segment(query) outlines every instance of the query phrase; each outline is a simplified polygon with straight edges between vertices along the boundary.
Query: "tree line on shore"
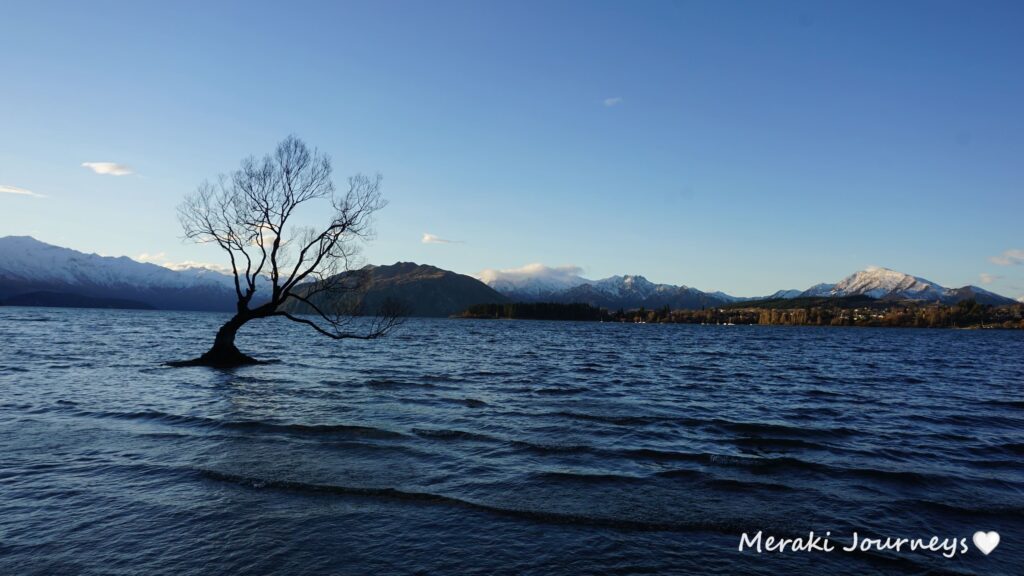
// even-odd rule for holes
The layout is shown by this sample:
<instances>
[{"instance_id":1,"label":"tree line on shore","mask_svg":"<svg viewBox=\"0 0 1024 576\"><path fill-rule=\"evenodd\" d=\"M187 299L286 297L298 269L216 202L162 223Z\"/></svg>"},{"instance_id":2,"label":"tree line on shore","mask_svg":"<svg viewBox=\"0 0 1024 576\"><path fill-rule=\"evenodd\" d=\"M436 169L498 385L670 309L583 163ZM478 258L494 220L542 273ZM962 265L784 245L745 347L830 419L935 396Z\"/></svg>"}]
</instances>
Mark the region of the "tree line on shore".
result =
<instances>
[{"instance_id":1,"label":"tree line on shore","mask_svg":"<svg viewBox=\"0 0 1024 576\"><path fill-rule=\"evenodd\" d=\"M560 303L542 303L481 304L472 306L457 316L466 318L501 319L563 320L584 321L599 321L608 319L608 311L583 303L564 304Z\"/></svg>"},{"instance_id":2,"label":"tree line on shore","mask_svg":"<svg viewBox=\"0 0 1024 576\"><path fill-rule=\"evenodd\" d=\"M643 309L610 311L585 304L532 303L482 304L471 307L458 316L466 318L561 320L650 323L830 326L906 327L931 328L991 328L1024 329L1024 304L1005 306L982 305L973 300L965 300L953 305L911 302L887 302L861 298L823 298L810 300L805 299L788 308L781 301L765 301L738 303L727 307L696 310L671 309L666 307L651 310Z\"/></svg>"}]
</instances>

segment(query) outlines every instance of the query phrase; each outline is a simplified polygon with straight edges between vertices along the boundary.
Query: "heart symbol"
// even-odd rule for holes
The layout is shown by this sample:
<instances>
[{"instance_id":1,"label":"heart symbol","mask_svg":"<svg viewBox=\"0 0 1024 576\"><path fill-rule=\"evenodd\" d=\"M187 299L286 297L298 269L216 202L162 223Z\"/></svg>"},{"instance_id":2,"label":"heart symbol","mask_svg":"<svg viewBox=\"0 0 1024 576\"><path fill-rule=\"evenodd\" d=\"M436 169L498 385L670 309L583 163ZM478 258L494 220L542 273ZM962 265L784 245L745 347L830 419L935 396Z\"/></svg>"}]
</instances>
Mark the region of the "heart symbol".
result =
<instances>
[{"instance_id":1,"label":"heart symbol","mask_svg":"<svg viewBox=\"0 0 1024 576\"><path fill-rule=\"evenodd\" d=\"M988 555L997 547L1000 542L1000 535L994 531L985 532L981 531L974 532L973 539L974 544L983 554Z\"/></svg>"}]
</instances>

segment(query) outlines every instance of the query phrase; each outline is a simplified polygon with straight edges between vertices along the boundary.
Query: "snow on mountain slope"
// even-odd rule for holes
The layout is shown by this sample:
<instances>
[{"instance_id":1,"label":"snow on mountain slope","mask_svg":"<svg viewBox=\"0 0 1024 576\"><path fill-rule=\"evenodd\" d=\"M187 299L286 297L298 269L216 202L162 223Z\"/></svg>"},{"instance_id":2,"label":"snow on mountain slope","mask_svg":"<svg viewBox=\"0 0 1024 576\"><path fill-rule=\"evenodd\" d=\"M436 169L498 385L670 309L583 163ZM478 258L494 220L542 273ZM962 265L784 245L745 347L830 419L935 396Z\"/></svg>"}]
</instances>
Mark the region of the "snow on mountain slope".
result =
<instances>
[{"instance_id":1,"label":"snow on mountain slope","mask_svg":"<svg viewBox=\"0 0 1024 576\"><path fill-rule=\"evenodd\" d=\"M628 295L643 299L647 298L658 291L663 292L677 288L673 286L662 284L655 284L649 281L644 276L625 275L623 276L613 276L591 283L596 290L607 295L620 297Z\"/></svg>"},{"instance_id":2,"label":"snow on mountain slope","mask_svg":"<svg viewBox=\"0 0 1024 576\"><path fill-rule=\"evenodd\" d=\"M811 297L842 297L863 295L875 298L928 301L950 303L972 299L984 304L1000 305L1012 302L1010 299L975 286L966 286L959 288L947 288L926 279L885 268L870 267L845 278L837 284L818 284L803 292L800 296Z\"/></svg>"},{"instance_id":3,"label":"snow on mountain slope","mask_svg":"<svg viewBox=\"0 0 1024 576\"><path fill-rule=\"evenodd\" d=\"M204 268L193 268L177 271L153 264L137 262L127 257L106 257L77 251L44 243L27 236L9 236L0 238L0 277L14 280L38 282L51 282L69 285L85 284L111 287L125 285L147 288L187 288L201 286L231 287L232 277Z\"/></svg>"},{"instance_id":4,"label":"snow on mountain slope","mask_svg":"<svg viewBox=\"0 0 1024 576\"><path fill-rule=\"evenodd\" d=\"M591 282L580 276L581 270L574 266L566 266L550 267L536 263L524 266L520 268L499 270L493 269L487 269L476 275L478 279L497 291L503 294L530 300L561 292Z\"/></svg>"},{"instance_id":5,"label":"snow on mountain slope","mask_svg":"<svg viewBox=\"0 0 1024 576\"><path fill-rule=\"evenodd\" d=\"M824 297L831 296L836 284L832 283L819 283L801 293L800 296L811 297Z\"/></svg>"},{"instance_id":6,"label":"snow on mountain slope","mask_svg":"<svg viewBox=\"0 0 1024 576\"><path fill-rule=\"evenodd\" d=\"M514 301L583 302L598 306L613 308L659 307L667 305L674 308L699 308L705 306L724 305L741 299L719 292L708 294L691 287L654 283L639 275L618 275L598 280L589 280L580 276L579 268L570 266L551 268L536 263L518 269L504 270L486 270L478 274L478 278L500 293Z\"/></svg>"},{"instance_id":7,"label":"snow on mountain slope","mask_svg":"<svg viewBox=\"0 0 1024 576\"><path fill-rule=\"evenodd\" d=\"M228 311L234 309L236 302L232 277L210 269L194 267L176 271L155 264L138 262L127 257L105 257L47 244L29 237L0 237L0 300L16 300L29 294L43 293L50 294L48 302L63 301L66 306L74 307L79 302L97 298L141 303L156 309Z\"/></svg>"},{"instance_id":8,"label":"snow on mountain slope","mask_svg":"<svg viewBox=\"0 0 1024 576\"><path fill-rule=\"evenodd\" d=\"M805 292L800 290L794 289L790 289L788 290L780 290L764 298L765 299L791 299L799 297ZM833 285L826 285L830 287ZM819 284L818 286L823 286Z\"/></svg>"},{"instance_id":9,"label":"snow on mountain slope","mask_svg":"<svg viewBox=\"0 0 1024 576\"><path fill-rule=\"evenodd\" d=\"M691 287L654 283L639 275L618 275L594 281L580 276L580 269L572 266L552 268L536 263L516 269L506 270L486 270L477 277L513 301L585 302L604 307L625 308L644 306L650 308L664 306L698 308L761 299L789 299L801 297L836 297L855 296L950 303L971 299L983 304L998 305L1012 303L1012 300L977 287L947 288L926 279L885 268L871 267L848 276L838 283L820 283L806 290L781 290L763 298L740 298L721 292L706 293Z\"/></svg>"},{"instance_id":10,"label":"snow on mountain slope","mask_svg":"<svg viewBox=\"0 0 1024 576\"><path fill-rule=\"evenodd\" d=\"M837 296L866 295L874 298L897 297L918 300L937 300L943 298L946 289L935 283L925 279L885 268L871 267L861 271L857 272L840 281L832 290L831 294Z\"/></svg>"}]
</instances>

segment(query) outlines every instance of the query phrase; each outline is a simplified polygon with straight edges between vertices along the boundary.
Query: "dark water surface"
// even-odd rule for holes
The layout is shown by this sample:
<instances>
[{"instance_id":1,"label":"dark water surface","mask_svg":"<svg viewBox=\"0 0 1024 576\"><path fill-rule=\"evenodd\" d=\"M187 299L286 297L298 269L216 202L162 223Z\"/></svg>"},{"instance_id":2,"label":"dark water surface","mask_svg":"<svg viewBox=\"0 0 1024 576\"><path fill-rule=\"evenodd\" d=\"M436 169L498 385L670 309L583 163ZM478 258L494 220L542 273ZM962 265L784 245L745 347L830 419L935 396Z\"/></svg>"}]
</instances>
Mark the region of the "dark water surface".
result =
<instances>
[{"instance_id":1,"label":"dark water surface","mask_svg":"<svg viewBox=\"0 0 1024 576\"><path fill-rule=\"evenodd\" d=\"M160 362L199 354L223 317L214 314L0 308L0 574L828 574L1021 574L1024 567L1024 332L643 325L486 321L412 320L389 340L335 343L287 322L254 324L244 330L241 348L281 363L229 371L164 368ZM738 551L739 535L758 532L790 537L831 531L837 546L848 545L852 530L871 537L966 538L970 551L951 560L936 552L809 553L761 554ZM998 530L1002 544L986 558L969 541L975 530Z\"/></svg>"}]
</instances>

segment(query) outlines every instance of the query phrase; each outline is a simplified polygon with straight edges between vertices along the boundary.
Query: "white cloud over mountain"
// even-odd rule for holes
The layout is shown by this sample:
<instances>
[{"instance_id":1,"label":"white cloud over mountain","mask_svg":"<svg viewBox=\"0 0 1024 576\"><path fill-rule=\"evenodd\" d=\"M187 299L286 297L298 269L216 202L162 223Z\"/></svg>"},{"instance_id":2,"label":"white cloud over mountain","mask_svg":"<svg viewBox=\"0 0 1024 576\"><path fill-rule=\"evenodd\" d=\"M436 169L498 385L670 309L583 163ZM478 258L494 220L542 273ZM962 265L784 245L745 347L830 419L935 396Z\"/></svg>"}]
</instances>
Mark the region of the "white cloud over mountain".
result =
<instances>
[{"instance_id":1,"label":"white cloud over mountain","mask_svg":"<svg viewBox=\"0 0 1024 576\"><path fill-rule=\"evenodd\" d=\"M208 270L218 272L224 274L232 274L232 270L229 267L218 264L194 261L188 261L176 262L170 261L164 252L156 253L141 253L134 259L139 262L155 264L175 271L196 270Z\"/></svg>"},{"instance_id":2,"label":"white cloud over mountain","mask_svg":"<svg viewBox=\"0 0 1024 576\"><path fill-rule=\"evenodd\" d=\"M589 282L579 275L584 271L579 266L567 265L551 267L538 263L532 263L518 268L504 269L485 269L476 275L481 281L496 289L509 291L524 290L531 292L542 292L562 290L568 289Z\"/></svg>"}]
</instances>

